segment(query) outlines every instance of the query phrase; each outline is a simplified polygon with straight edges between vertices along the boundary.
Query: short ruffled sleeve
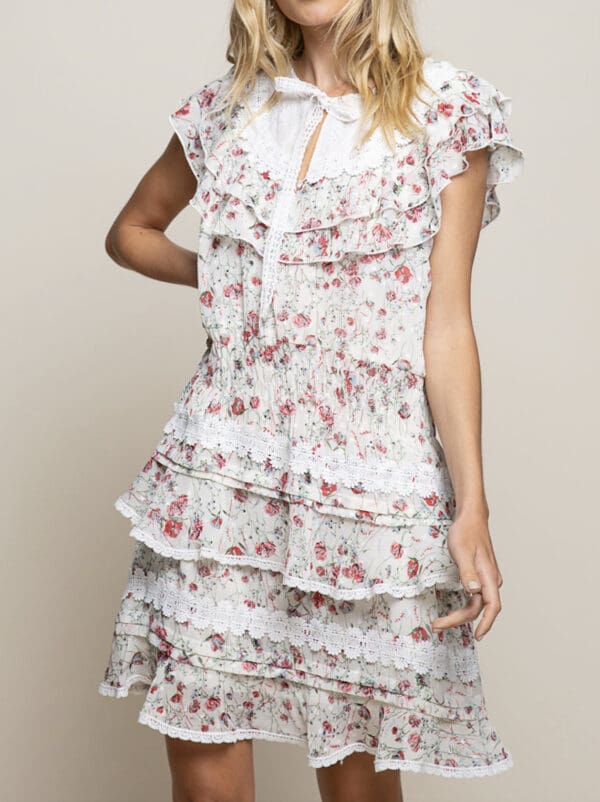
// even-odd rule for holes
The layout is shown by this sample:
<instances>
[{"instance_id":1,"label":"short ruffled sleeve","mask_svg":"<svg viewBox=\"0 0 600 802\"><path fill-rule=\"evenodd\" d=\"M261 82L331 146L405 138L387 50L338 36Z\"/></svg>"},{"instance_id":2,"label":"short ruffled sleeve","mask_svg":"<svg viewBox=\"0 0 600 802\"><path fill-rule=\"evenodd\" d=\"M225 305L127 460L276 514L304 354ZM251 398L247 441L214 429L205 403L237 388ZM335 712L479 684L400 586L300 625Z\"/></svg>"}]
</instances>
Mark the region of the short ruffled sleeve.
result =
<instances>
[{"instance_id":1,"label":"short ruffled sleeve","mask_svg":"<svg viewBox=\"0 0 600 802\"><path fill-rule=\"evenodd\" d=\"M466 152L486 148L490 151L487 179L487 189L481 229L497 218L500 211L500 204L497 194L497 185L513 181L521 173L524 166L524 151L513 143L507 125L512 109L512 100L488 81L466 70L453 68L447 63L443 63L447 72L437 86L436 97L429 111L428 125L430 132L427 148L427 162L430 185L437 205L441 205L439 197L444 187L449 184L452 178L468 169L469 164L465 156Z\"/></svg>"},{"instance_id":2,"label":"short ruffled sleeve","mask_svg":"<svg viewBox=\"0 0 600 802\"><path fill-rule=\"evenodd\" d=\"M169 115L168 119L182 145L188 163L197 180L201 178L204 168L204 154L201 141L201 135L202 113L200 92L196 92L185 98L181 99L179 107Z\"/></svg>"}]
</instances>

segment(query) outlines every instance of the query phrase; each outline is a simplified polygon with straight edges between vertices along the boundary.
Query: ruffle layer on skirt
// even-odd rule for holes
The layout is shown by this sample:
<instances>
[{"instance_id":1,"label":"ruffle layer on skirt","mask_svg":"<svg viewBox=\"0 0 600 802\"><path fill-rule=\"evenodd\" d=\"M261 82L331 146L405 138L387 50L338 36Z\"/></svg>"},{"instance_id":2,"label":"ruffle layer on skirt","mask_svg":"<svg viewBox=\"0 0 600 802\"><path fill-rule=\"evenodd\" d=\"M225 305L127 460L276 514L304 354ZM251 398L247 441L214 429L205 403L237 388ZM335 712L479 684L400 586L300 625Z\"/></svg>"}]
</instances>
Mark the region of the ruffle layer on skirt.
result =
<instances>
[{"instance_id":1,"label":"ruffle layer on skirt","mask_svg":"<svg viewBox=\"0 0 600 802\"><path fill-rule=\"evenodd\" d=\"M128 580L116 618L109 660L98 692L115 697L146 693L138 720L167 735L202 742L225 742L249 737L304 744L311 767L327 766L357 750L374 754L375 770L402 769L458 777L493 775L512 766L513 761L488 720L471 624L433 633L431 621L467 601L445 541L450 520L430 522L398 516L397 522L327 510L303 498L263 492L263 488L210 474L192 477L176 472L155 453L115 505L130 520L136 544Z\"/></svg>"}]
</instances>

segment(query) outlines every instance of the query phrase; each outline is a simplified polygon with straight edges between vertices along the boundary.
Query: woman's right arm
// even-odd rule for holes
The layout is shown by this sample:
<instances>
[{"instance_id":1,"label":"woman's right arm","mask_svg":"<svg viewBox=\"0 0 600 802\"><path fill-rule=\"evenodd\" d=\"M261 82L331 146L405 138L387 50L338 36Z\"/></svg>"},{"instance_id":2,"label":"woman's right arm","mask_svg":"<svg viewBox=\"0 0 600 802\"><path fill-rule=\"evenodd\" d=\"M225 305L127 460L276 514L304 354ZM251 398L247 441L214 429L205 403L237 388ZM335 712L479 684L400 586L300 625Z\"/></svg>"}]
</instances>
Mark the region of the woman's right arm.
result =
<instances>
[{"instance_id":1,"label":"woman's right arm","mask_svg":"<svg viewBox=\"0 0 600 802\"><path fill-rule=\"evenodd\" d=\"M197 180L187 164L183 149L175 133L163 153L142 178L129 199L112 224L106 236L105 245L106 252L116 264L158 280L197 288L197 254L176 244L165 235L165 231L171 222L186 206L196 190Z\"/></svg>"}]
</instances>

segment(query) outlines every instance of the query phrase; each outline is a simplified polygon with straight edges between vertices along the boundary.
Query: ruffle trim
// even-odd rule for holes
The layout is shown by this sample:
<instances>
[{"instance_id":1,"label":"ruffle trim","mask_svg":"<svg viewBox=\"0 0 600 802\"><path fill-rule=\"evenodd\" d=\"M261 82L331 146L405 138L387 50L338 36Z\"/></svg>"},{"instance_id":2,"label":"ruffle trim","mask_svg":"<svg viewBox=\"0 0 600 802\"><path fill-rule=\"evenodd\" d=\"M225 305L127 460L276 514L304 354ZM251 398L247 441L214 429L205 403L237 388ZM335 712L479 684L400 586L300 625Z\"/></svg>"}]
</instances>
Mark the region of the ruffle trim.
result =
<instances>
[{"instance_id":1,"label":"ruffle trim","mask_svg":"<svg viewBox=\"0 0 600 802\"><path fill-rule=\"evenodd\" d=\"M469 767L456 767L445 765L431 764L403 759L376 760L377 749L362 743L353 743L321 757L308 757L308 763L311 768L321 768L330 766L356 752L366 752L375 757L374 768L377 773L386 770L400 770L462 779L497 775L515 766L512 755L505 759L485 766ZM191 741L206 743L231 743L246 739L255 739L274 742L292 743L307 747L308 739L261 730L243 729L228 732L201 732L169 725L141 710L137 720L164 735Z\"/></svg>"},{"instance_id":2,"label":"ruffle trim","mask_svg":"<svg viewBox=\"0 0 600 802\"><path fill-rule=\"evenodd\" d=\"M454 563L441 570L431 571L421 563L422 576L412 583L393 582L381 580L354 587L338 587L329 582L321 581L289 572L286 567L291 563L301 567L301 559L287 551L287 560L282 562L250 554L237 554L203 546L194 546L194 541L189 541L185 547L177 548L169 545L165 537L160 538L144 527L144 519L120 497L115 502L115 508L134 524L129 533L132 538L144 544L160 555L179 560L211 559L225 565L237 565L248 566L281 574L282 580L286 586L297 588L305 592L317 592L338 600L365 600L381 594L388 594L397 598L414 598L427 589L435 586L441 590L462 590L462 583L458 575L458 571ZM231 550L235 548L232 537ZM406 550L399 543L399 549Z\"/></svg>"},{"instance_id":3,"label":"ruffle trim","mask_svg":"<svg viewBox=\"0 0 600 802\"><path fill-rule=\"evenodd\" d=\"M229 631L239 635L247 632L252 637L267 636L275 642L286 640L296 646L307 646L312 650L325 650L331 655L343 654L352 659L363 659L368 663L375 663L400 669L407 668L438 678L459 679L466 683L479 677L479 667L475 649L456 649L441 641L419 641L410 636L399 637L383 633L367 633L354 626L343 627L337 624L324 624L316 618L293 618L282 612L252 608L242 605L199 603L191 593L172 586L161 576L135 568L130 574L123 597L130 595L136 600L150 603L158 610L180 623L190 622L195 628L213 627L218 631Z\"/></svg>"},{"instance_id":4,"label":"ruffle trim","mask_svg":"<svg viewBox=\"0 0 600 802\"><path fill-rule=\"evenodd\" d=\"M324 737L309 721L292 723L299 710L289 708L292 718L288 725L289 732L261 726L241 726L225 709L223 721L202 722L205 717L200 714L201 706L196 702L199 719L198 726L194 728L169 721L172 716L179 717L176 702L171 710L168 698L173 692L165 694L163 687L166 667L160 666L158 672L147 678L145 690L150 687L161 694L158 702L153 699L154 694L150 691L138 716L138 722L170 737L201 743L231 743L246 739L253 739L296 744L305 747L309 766L316 768L329 766L355 752L365 751L374 756L375 771L395 769L461 778L495 775L513 766L513 756L499 743L486 718L482 720L479 732L454 736L464 749L465 737L472 741L476 750L490 748L488 760L474 765L459 765L462 760L473 760L457 753L447 757L425 754L433 745L425 742L422 746L416 730L409 724L401 740L395 740L394 747L385 742L385 734L392 730L392 720L398 729L412 718L420 719L428 717L425 711L415 710L395 711L393 707L357 697L348 697L349 709L354 699L366 713L353 725L350 717L346 724L347 732L343 733L336 731ZM122 698L128 695L126 688L136 688L132 683L119 690L101 682L98 691L104 696ZM423 753L420 760L405 758L405 750L410 751L416 746ZM257 725L273 721L272 713L259 711ZM379 741L368 721L379 721L377 727L383 739ZM438 748L433 752L452 753L451 743ZM319 705L319 711L326 715L318 701L320 695L318 691L310 704ZM185 694L190 684L184 679L182 690ZM269 683L268 697L273 697L273 685ZM352 741L339 747L341 737ZM282 687L289 691L290 683L282 680ZM254 678L243 678L244 688ZM208 697L210 683L204 691ZM302 734L293 734L294 727ZM415 741L408 733L414 733Z\"/></svg>"},{"instance_id":5,"label":"ruffle trim","mask_svg":"<svg viewBox=\"0 0 600 802\"><path fill-rule=\"evenodd\" d=\"M385 157L385 168L379 163L357 175L350 169L330 181L316 181L304 191L296 193L284 215L278 208L278 224L284 228L281 244L275 258L282 263L309 263L339 260L345 255L383 253L393 248L406 249L428 242L441 226L441 192L451 179L468 169L467 152L488 147L490 154L482 229L497 217L500 209L496 185L514 180L523 168L524 152L513 145L506 124L511 112L511 100L488 82L464 70L456 70L449 65L437 79L440 85L437 99L422 112L428 133L427 141L400 143L396 152ZM221 138L215 137L212 117L209 132L200 126L199 137L207 170L191 203L199 213L206 233L247 241L262 255L278 192L278 181L271 176L272 165L260 164L244 136L238 136L236 129L227 131Z\"/></svg>"},{"instance_id":6,"label":"ruffle trim","mask_svg":"<svg viewBox=\"0 0 600 802\"><path fill-rule=\"evenodd\" d=\"M175 413L164 426L164 433L192 445L200 444L204 447L230 453L234 452L239 456L249 456L258 464L266 463L275 468L300 475L308 473L317 481L339 484L357 490L407 493L450 495L453 489L446 465L436 466L425 463L412 463L404 464L381 457L376 463L339 457L334 454L316 455L314 448L265 431L259 432L254 428L240 423L197 415L191 415L181 404L175 404Z\"/></svg>"}]
</instances>

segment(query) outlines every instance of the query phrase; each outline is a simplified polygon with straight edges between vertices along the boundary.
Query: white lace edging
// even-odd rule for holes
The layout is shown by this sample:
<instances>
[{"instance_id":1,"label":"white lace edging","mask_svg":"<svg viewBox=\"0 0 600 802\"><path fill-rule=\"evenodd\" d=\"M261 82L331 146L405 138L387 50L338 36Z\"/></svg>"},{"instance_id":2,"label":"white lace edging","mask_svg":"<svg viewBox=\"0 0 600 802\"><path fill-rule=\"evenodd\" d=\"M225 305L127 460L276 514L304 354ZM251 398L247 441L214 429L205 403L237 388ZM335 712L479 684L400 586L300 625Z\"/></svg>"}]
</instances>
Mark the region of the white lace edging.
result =
<instances>
[{"instance_id":1,"label":"white lace edging","mask_svg":"<svg viewBox=\"0 0 600 802\"><path fill-rule=\"evenodd\" d=\"M425 495L436 491L445 495L451 491L450 477L446 468L417 463L399 463L383 458L377 462L361 461L332 455L316 456L311 447L293 442L284 437L264 431L258 432L255 427L226 420L217 420L187 414L177 401L174 406L175 413L164 426L164 433L173 434L184 442L248 457L259 463L267 461L277 469L286 469L298 475L309 473L328 482L343 485L350 488L361 487L368 491L382 491L407 493L414 492Z\"/></svg>"},{"instance_id":2,"label":"white lace edging","mask_svg":"<svg viewBox=\"0 0 600 802\"><path fill-rule=\"evenodd\" d=\"M349 659L363 659L369 663L379 663L384 666L393 666L399 669L410 668L418 673L467 682L479 678L479 665L475 648L458 650L444 644L434 645L437 641L414 641L409 635L395 638L392 634L364 632L357 626L343 627L336 623L325 624L315 618L294 618L281 611L271 611L223 602L218 605L203 600L199 601L190 593L169 582L162 576L135 567L130 573L122 599L130 595L138 601L150 603L165 615L180 623L190 622L197 629L209 627L239 635L247 633L254 638L267 637L276 643L287 640L296 647L307 646L314 651L324 650L333 656L343 652Z\"/></svg>"},{"instance_id":3,"label":"white lace edging","mask_svg":"<svg viewBox=\"0 0 600 802\"><path fill-rule=\"evenodd\" d=\"M377 760L377 749L360 742L356 742L319 757L307 755L308 764L314 769L329 766L356 752L367 752L375 757L374 766L376 772L388 769L395 769L458 778L480 777L497 774L514 766L512 755L498 762L486 765L469 767L457 767L399 759ZM255 729L237 729L225 732L205 732L169 725L143 710L138 714L138 722L170 737L202 743L232 743L247 739L258 739L273 742L292 743L308 748L309 742L307 737L295 736Z\"/></svg>"},{"instance_id":4,"label":"white lace edging","mask_svg":"<svg viewBox=\"0 0 600 802\"><path fill-rule=\"evenodd\" d=\"M166 544L136 524L130 530L129 535L162 556L184 561L192 561L203 558L213 560L221 564L248 566L281 574L283 584L307 592L318 592L338 600L364 600L377 595L388 594L397 598L411 598L434 586L444 590L463 590L461 579L449 577L447 571L432 572L413 584L396 584L388 582L378 582L369 587L339 588L324 582L307 579L287 572L283 563L252 555L231 555L205 547L190 549L178 549ZM138 518L135 512L122 498L118 498L114 506L122 514L134 523Z\"/></svg>"},{"instance_id":5,"label":"white lace edging","mask_svg":"<svg viewBox=\"0 0 600 802\"><path fill-rule=\"evenodd\" d=\"M103 681L98 685L97 690L100 695L116 698L126 698L130 693L139 694L145 693L151 681L147 675L133 674L128 677L126 684L118 687L111 685L108 681ZM132 687L138 682L142 682L147 687L136 689Z\"/></svg>"}]
</instances>

